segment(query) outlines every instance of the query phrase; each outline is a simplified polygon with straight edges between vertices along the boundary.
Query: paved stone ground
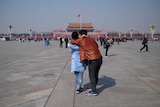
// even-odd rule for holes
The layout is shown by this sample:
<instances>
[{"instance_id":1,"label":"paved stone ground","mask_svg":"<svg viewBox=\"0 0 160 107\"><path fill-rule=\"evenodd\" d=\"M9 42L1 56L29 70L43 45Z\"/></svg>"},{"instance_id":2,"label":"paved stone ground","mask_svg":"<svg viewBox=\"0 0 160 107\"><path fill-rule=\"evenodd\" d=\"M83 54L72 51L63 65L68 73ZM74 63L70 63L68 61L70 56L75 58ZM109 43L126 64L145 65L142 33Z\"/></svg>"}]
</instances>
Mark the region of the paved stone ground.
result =
<instances>
[{"instance_id":1,"label":"paved stone ground","mask_svg":"<svg viewBox=\"0 0 160 107\"><path fill-rule=\"evenodd\" d=\"M20 43L16 41L4 42L0 41L0 107L160 107L160 42L149 42L149 53L141 52L140 54L139 50L142 46L140 41L132 42L120 43L120 45L114 44L109 50L109 57L103 59L103 64L100 71L99 78L98 86L97 86L99 95L95 97L90 97L85 95L85 91L79 94L80 95L75 94L75 90L74 75L70 71L70 63L71 55L69 49L63 48L59 48L59 41L51 41L51 46L45 46L43 42L32 42ZM86 70L84 74L84 89L89 86L88 70ZM104 55L104 49L100 46L101 53Z\"/></svg>"}]
</instances>

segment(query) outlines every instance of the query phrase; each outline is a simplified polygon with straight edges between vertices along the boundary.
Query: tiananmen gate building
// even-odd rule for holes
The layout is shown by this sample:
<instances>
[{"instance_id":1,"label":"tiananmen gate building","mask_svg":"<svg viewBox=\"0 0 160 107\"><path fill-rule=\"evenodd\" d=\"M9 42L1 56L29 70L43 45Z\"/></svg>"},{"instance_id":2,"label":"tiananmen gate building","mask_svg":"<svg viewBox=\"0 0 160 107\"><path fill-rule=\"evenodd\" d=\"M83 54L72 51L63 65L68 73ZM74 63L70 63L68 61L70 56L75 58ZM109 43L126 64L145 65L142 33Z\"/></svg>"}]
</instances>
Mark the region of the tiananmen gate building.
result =
<instances>
[{"instance_id":1,"label":"tiananmen gate building","mask_svg":"<svg viewBox=\"0 0 160 107\"><path fill-rule=\"evenodd\" d=\"M66 28L67 32L80 31L78 30L84 29L88 31L89 32L94 32L94 27L93 29L92 23L69 23L69 26Z\"/></svg>"}]
</instances>

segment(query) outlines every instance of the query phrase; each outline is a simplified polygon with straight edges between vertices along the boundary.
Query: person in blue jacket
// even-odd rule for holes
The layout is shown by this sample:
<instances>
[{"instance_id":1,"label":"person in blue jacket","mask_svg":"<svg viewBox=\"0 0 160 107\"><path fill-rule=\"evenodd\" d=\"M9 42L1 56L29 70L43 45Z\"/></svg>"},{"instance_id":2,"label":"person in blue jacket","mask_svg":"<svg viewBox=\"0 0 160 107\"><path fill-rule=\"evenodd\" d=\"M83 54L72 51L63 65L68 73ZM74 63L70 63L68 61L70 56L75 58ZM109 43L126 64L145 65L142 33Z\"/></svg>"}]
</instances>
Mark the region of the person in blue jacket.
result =
<instances>
[{"instance_id":1,"label":"person in blue jacket","mask_svg":"<svg viewBox=\"0 0 160 107\"><path fill-rule=\"evenodd\" d=\"M48 37L46 40L45 38L45 45L47 46L51 45L50 44Z\"/></svg>"},{"instance_id":2,"label":"person in blue jacket","mask_svg":"<svg viewBox=\"0 0 160 107\"><path fill-rule=\"evenodd\" d=\"M80 62L80 53L79 46L75 45L69 43L68 46L70 49L70 51L72 55L71 68L71 72L74 72L76 85L76 93L78 94L83 91L82 87L83 79L83 74L86 68L87 64L87 62L83 61L84 62ZM78 39L78 32L72 32L72 39Z\"/></svg>"}]
</instances>

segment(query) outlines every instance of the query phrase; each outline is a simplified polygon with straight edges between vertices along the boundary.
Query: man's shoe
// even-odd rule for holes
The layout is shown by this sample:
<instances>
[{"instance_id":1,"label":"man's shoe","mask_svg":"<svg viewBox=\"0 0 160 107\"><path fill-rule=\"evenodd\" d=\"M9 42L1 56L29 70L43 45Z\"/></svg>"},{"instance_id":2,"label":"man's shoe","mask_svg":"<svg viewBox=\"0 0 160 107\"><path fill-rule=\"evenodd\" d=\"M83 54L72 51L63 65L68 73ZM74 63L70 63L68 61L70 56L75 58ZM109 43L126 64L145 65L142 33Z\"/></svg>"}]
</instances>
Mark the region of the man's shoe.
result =
<instances>
[{"instance_id":1,"label":"man's shoe","mask_svg":"<svg viewBox=\"0 0 160 107\"><path fill-rule=\"evenodd\" d=\"M98 95L97 92L90 91L85 93L87 94L85 95L90 96L97 96Z\"/></svg>"},{"instance_id":2,"label":"man's shoe","mask_svg":"<svg viewBox=\"0 0 160 107\"><path fill-rule=\"evenodd\" d=\"M91 88L87 88L87 91L92 91L92 89Z\"/></svg>"}]
</instances>

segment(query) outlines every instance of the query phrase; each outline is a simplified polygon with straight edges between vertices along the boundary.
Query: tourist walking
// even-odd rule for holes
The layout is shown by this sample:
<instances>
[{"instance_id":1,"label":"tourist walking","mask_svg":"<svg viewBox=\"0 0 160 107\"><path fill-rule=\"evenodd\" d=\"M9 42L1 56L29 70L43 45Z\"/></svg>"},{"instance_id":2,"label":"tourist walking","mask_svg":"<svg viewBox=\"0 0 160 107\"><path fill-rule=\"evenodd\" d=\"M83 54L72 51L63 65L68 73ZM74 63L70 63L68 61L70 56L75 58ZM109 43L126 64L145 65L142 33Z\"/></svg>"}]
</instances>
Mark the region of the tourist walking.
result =
<instances>
[{"instance_id":1,"label":"tourist walking","mask_svg":"<svg viewBox=\"0 0 160 107\"><path fill-rule=\"evenodd\" d=\"M83 91L82 88L83 78L83 74L86 68L87 64L86 62L80 62L80 55L79 46L75 45L69 43L68 46L70 48L70 52L72 53L71 70L71 72L74 72L76 84L76 93L78 94ZM73 32L71 36L72 36L72 39L78 39L78 32Z\"/></svg>"},{"instance_id":2,"label":"tourist walking","mask_svg":"<svg viewBox=\"0 0 160 107\"><path fill-rule=\"evenodd\" d=\"M48 46L50 45L49 39L48 38L46 39L45 37L45 45Z\"/></svg>"},{"instance_id":3,"label":"tourist walking","mask_svg":"<svg viewBox=\"0 0 160 107\"><path fill-rule=\"evenodd\" d=\"M65 47L67 48L68 47L68 43L69 41L67 35L64 40L65 42Z\"/></svg>"},{"instance_id":4,"label":"tourist walking","mask_svg":"<svg viewBox=\"0 0 160 107\"><path fill-rule=\"evenodd\" d=\"M100 42L101 47L102 46L104 41L104 37L101 37L99 38Z\"/></svg>"},{"instance_id":5,"label":"tourist walking","mask_svg":"<svg viewBox=\"0 0 160 107\"><path fill-rule=\"evenodd\" d=\"M102 64L102 56L98 48L98 44L97 43L94 39L87 37L87 31L85 30L80 30L79 33L79 39L75 39L71 40L72 45L73 44L77 44L80 48L80 60L81 62L87 60L88 60L88 66L89 74L90 82L91 90L87 92L86 91L86 95L91 96L96 96L98 95L96 87L98 82L98 76L100 68Z\"/></svg>"},{"instance_id":6,"label":"tourist walking","mask_svg":"<svg viewBox=\"0 0 160 107\"><path fill-rule=\"evenodd\" d=\"M148 41L147 36L144 36L142 43L143 47L140 49L140 53L145 47L146 49L146 54L148 51Z\"/></svg>"},{"instance_id":7,"label":"tourist walking","mask_svg":"<svg viewBox=\"0 0 160 107\"><path fill-rule=\"evenodd\" d=\"M107 34L104 40L104 44L105 52L105 57L108 57L108 50L111 44L110 44L112 41L113 40L109 38L109 34Z\"/></svg>"},{"instance_id":8,"label":"tourist walking","mask_svg":"<svg viewBox=\"0 0 160 107\"><path fill-rule=\"evenodd\" d=\"M63 38L61 36L59 40L60 40L60 47L63 47Z\"/></svg>"}]
</instances>

